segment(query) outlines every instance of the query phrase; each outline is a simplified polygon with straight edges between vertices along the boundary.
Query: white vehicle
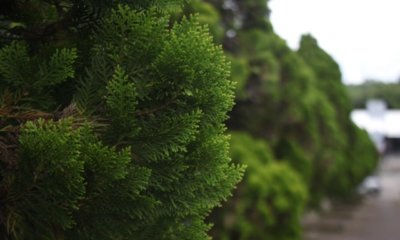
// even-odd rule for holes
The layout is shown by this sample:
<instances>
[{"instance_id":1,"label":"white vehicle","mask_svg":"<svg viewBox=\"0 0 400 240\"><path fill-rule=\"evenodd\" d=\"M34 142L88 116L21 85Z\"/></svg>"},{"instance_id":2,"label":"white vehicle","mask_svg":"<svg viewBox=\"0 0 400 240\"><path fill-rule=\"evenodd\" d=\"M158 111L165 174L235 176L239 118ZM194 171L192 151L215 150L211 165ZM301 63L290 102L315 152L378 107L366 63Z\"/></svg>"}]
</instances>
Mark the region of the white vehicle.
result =
<instances>
[{"instance_id":1,"label":"white vehicle","mask_svg":"<svg viewBox=\"0 0 400 240\"><path fill-rule=\"evenodd\" d=\"M372 195L378 194L380 193L382 188L381 183L381 182L378 176L374 175L373 175L366 177L363 181L358 188L358 193L362 195L367 195L374 194Z\"/></svg>"}]
</instances>

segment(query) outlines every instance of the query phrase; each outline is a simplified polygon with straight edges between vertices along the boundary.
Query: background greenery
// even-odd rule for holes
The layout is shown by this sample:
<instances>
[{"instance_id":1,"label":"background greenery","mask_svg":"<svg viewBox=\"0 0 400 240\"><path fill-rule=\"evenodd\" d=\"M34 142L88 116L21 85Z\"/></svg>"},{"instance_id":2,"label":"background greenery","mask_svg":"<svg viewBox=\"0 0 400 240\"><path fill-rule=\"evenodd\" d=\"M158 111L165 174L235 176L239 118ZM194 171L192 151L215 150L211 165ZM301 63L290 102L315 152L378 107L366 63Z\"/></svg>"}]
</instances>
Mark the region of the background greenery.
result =
<instances>
[{"instance_id":1,"label":"background greenery","mask_svg":"<svg viewBox=\"0 0 400 240\"><path fill-rule=\"evenodd\" d=\"M231 1L217 0L168 1L164 0L140 1L121 1L119 5L112 1L24 1L1 1L0 18L0 239L152 239L257 239L292 240L301 239L301 216L307 208L319 209L321 201L326 198L343 201L351 200L359 183L376 168L378 155L366 132L356 127L350 120L351 101L342 82L338 65L311 35L303 35L298 50L293 50L275 33L269 18L268 0ZM227 199L236 184L232 199ZM225 133L227 125L231 138Z\"/></svg>"},{"instance_id":2,"label":"background greenery","mask_svg":"<svg viewBox=\"0 0 400 240\"><path fill-rule=\"evenodd\" d=\"M231 79L237 83L235 105L227 122L229 129L234 131L231 146L231 154L234 161L248 165L244 180L240 183L231 200L221 208L214 211L210 219L216 224L210 233L217 239L301 239L300 215L305 208L320 208L321 200L328 198L337 201L346 201L352 198L359 183L374 170L378 159L378 155L366 132L356 127L349 118L352 105L345 86L341 83L341 73L338 65L329 54L319 47L316 39L309 35L304 35L301 40L299 49L295 51L289 48L284 40L275 34L269 18L268 0L238 1L208 0L204 1L193 1L191 5L198 7L201 3L213 12L213 22L205 22L215 29L214 24L223 28L225 33L222 39L219 34L214 40L222 45L231 62L232 75ZM289 209L276 204L276 198L288 203ZM275 168L275 164L284 164L283 168ZM219 15L219 21L215 17L215 10ZM185 8L190 13L195 8ZM254 183L261 183L255 190Z\"/></svg>"},{"instance_id":3,"label":"background greenery","mask_svg":"<svg viewBox=\"0 0 400 240\"><path fill-rule=\"evenodd\" d=\"M396 109L400 108L400 83L385 83L377 81L369 80L362 84L356 85L348 85L347 89L353 104L353 108L365 108L366 101L370 99L380 99L384 100L387 104L388 108Z\"/></svg>"}]
</instances>

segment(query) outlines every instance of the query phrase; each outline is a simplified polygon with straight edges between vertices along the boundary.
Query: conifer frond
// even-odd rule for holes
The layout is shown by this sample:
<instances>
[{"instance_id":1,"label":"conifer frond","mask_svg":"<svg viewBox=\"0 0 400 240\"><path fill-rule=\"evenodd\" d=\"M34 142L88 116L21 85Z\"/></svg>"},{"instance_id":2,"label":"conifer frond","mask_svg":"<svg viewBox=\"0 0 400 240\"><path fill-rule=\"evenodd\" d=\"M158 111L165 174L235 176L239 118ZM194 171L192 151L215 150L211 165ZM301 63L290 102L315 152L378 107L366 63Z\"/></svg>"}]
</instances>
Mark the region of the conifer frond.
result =
<instances>
[{"instance_id":1,"label":"conifer frond","mask_svg":"<svg viewBox=\"0 0 400 240\"><path fill-rule=\"evenodd\" d=\"M77 147L79 144L79 135L73 133L69 121L64 121L58 125L42 120L35 122L28 122L21 132L19 140L20 148L19 156L25 161L18 161L18 169L15 174L15 178L9 186L9 192L6 199L21 218L19 224L25 225L29 230L20 233L22 238L29 237L28 233L42 228L41 238L50 238L55 237L52 232L43 231L50 224L56 224L60 230L71 228L74 223L72 216L73 210L77 208L78 200L82 198L84 193L83 163L79 158L79 153ZM45 199L41 196L47 196ZM68 195L64 195L67 191Z\"/></svg>"},{"instance_id":2,"label":"conifer frond","mask_svg":"<svg viewBox=\"0 0 400 240\"><path fill-rule=\"evenodd\" d=\"M27 44L23 42L13 42L0 50L0 79L4 79L0 84L0 92L7 96L7 105L14 105L29 106L33 108L47 110L51 107L52 92L48 92L48 87L58 85L74 76L74 70L73 65L77 56L75 49L63 49L57 50L49 59L45 56L36 56L32 57L28 55L29 50ZM1 96L1 101L5 100L3 96Z\"/></svg>"},{"instance_id":3,"label":"conifer frond","mask_svg":"<svg viewBox=\"0 0 400 240\"><path fill-rule=\"evenodd\" d=\"M141 158L148 162L158 161L171 158L175 154L185 152L189 143L194 139L198 131L199 123L202 113L199 111L195 111L188 113L174 113L154 116L144 121L140 121L138 124L141 130L137 136L133 139L132 144L133 151L137 153Z\"/></svg>"},{"instance_id":4,"label":"conifer frond","mask_svg":"<svg viewBox=\"0 0 400 240\"><path fill-rule=\"evenodd\" d=\"M106 97L106 104L108 108L110 116L113 120L113 132L115 133L119 131L123 133L123 132L130 131L130 129L135 129L136 123L135 115L137 103L138 103L137 98L136 90L134 84L129 82L128 75L117 65L113 78L108 83L106 88L107 88L108 95Z\"/></svg>"},{"instance_id":5,"label":"conifer frond","mask_svg":"<svg viewBox=\"0 0 400 240\"><path fill-rule=\"evenodd\" d=\"M27 45L21 42L14 41L9 45L0 49L0 76L4 82L6 82L14 87L18 87L29 84L31 79L26 78L31 76L32 73L30 68L31 64L28 54ZM0 87L4 84L0 83Z\"/></svg>"},{"instance_id":6,"label":"conifer frond","mask_svg":"<svg viewBox=\"0 0 400 240\"><path fill-rule=\"evenodd\" d=\"M38 68L37 76L35 76L37 80L34 84L34 87L39 89L45 86L50 86L58 84L68 79L74 77L74 70L73 65L77 57L76 49L60 49L62 50L57 49L48 62L40 64Z\"/></svg>"}]
</instances>

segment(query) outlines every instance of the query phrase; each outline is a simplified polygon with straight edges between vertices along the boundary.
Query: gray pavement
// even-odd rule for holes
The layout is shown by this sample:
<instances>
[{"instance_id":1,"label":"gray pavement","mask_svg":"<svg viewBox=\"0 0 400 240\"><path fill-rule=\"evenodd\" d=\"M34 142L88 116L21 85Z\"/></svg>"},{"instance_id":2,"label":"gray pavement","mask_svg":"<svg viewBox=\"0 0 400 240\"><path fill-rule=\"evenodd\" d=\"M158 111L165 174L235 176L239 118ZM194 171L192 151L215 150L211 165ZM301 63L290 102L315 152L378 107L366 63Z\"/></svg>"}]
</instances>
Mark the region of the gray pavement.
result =
<instances>
[{"instance_id":1,"label":"gray pavement","mask_svg":"<svg viewBox=\"0 0 400 240\"><path fill-rule=\"evenodd\" d=\"M382 161L378 173L382 186L382 190L379 195L367 197L359 206L354 206L338 209L334 209L331 213L318 217L317 224L310 228L306 229L304 239L307 240L400 240L400 155L388 155Z\"/></svg>"}]
</instances>

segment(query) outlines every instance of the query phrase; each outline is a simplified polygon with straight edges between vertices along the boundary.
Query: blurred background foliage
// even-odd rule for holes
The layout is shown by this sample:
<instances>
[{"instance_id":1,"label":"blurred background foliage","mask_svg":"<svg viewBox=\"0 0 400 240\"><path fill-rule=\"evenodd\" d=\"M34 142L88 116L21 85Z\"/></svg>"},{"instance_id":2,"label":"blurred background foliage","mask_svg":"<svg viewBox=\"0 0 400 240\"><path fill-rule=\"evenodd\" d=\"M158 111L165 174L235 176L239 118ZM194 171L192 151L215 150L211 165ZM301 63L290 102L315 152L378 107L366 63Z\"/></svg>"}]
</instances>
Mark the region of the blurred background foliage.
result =
<instances>
[{"instance_id":1,"label":"blurred background foliage","mask_svg":"<svg viewBox=\"0 0 400 240\"><path fill-rule=\"evenodd\" d=\"M286 162L275 159L272 150L269 146L266 141L254 138L244 132L231 132L231 154L233 161L242 164L247 165L247 170L243 180L237 187L235 195L221 208L215 209L210 218L216 224L211 233L215 239L265 239L269 238L278 240L283 239L299 239L301 236L299 221L306 203L308 195L306 187L303 180L298 171L294 169Z\"/></svg>"},{"instance_id":2,"label":"blurred background foliage","mask_svg":"<svg viewBox=\"0 0 400 240\"><path fill-rule=\"evenodd\" d=\"M217 239L301 239L300 219L304 209L320 209L323 198L338 201L346 201L352 199L359 183L377 167L378 155L366 132L358 128L351 122L350 113L356 98L360 102L364 101L363 89L351 88L350 98L346 88L341 81L341 73L338 65L330 55L318 46L317 40L310 35L304 35L301 40L299 49L295 51L289 48L285 41L276 34L269 19L268 1L262 0L241 1L233 0L193 0L188 4L183 14L199 13L204 24L208 24L217 43L221 43L231 63L231 78L236 84L236 101L227 124L232 133L231 146L231 155L234 161L248 166L244 179L238 187L232 199L221 208L216 209L210 218L215 225L210 234Z\"/></svg>"},{"instance_id":3,"label":"blurred background foliage","mask_svg":"<svg viewBox=\"0 0 400 240\"><path fill-rule=\"evenodd\" d=\"M396 83L385 83L373 80L369 80L364 83L359 85L352 85L346 86L351 99L354 108L365 108L365 104L368 99L380 99L384 100L387 104L388 108L394 109L396 108L400 108L400 80Z\"/></svg>"}]
</instances>

